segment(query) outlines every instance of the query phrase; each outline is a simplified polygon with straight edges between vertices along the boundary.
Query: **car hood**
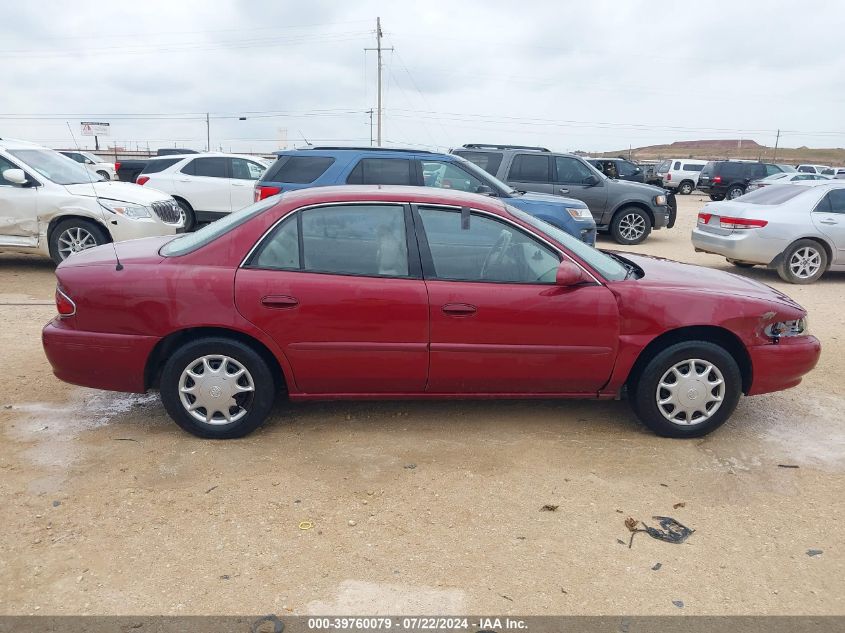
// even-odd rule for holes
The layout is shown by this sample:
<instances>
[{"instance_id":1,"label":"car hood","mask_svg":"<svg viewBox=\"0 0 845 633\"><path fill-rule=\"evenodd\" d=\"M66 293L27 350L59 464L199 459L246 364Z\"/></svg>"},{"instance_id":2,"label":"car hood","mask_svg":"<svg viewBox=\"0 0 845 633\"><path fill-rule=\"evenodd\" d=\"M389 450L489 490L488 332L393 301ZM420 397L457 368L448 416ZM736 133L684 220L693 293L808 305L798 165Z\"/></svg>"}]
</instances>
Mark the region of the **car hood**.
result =
<instances>
[{"instance_id":1,"label":"car hood","mask_svg":"<svg viewBox=\"0 0 845 633\"><path fill-rule=\"evenodd\" d=\"M630 190L634 189L645 195L657 196L666 192L664 188L633 181L614 179L609 179L610 186L615 187L621 187Z\"/></svg>"},{"instance_id":2,"label":"car hood","mask_svg":"<svg viewBox=\"0 0 845 633\"><path fill-rule=\"evenodd\" d=\"M633 282L645 289L671 289L686 290L717 295L730 295L779 303L800 310L804 310L797 302L778 290L760 282L735 274L661 258L630 253L619 254L641 268L645 273L642 278Z\"/></svg>"},{"instance_id":3,"label":"car hood","mask_svg":"<svg viewBox=\"0 0 845 633\"><path fill-rule=\"evenodd\" d=\"M91 183L83 183L66 185L66 189L73 195L89 197L96 197L144 205L148 205L153 202L169 199L169 194L132 183L116 181L98 181Z\"/></svg>"},{"instance_id":4,"label":"car hood","mask_svg":"<svg viewBox=\"0 0 845 633\"><path fill-rule=\"evenodd\" d=\"M516 195L507 199L507 203L520 208L554 205L563 207L582 208L587 208L586 204L579 200L555 195L532 192L527 192L520 195Z\"/></svg>"}]
</instances>

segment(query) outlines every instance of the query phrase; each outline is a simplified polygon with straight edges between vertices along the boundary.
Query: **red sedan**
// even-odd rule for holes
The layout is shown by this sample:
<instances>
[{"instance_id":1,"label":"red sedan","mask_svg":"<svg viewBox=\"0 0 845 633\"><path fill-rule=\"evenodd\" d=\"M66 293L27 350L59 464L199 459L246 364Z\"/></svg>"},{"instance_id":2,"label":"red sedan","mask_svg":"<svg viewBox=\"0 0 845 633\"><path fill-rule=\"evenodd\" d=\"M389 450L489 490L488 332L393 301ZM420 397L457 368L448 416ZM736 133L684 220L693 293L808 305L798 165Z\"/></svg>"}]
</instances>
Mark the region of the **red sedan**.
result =
<instances>
[{"instance_id":1,"label":"red sedan","mask_svg":"<svg viewBox=\"0 0 845 633\"><path fill-rule=\"evenodd\" d=\"M817 364L821 344L806 331L806 312L785 294L743 277L656 258L597 251L548 224L494 198L433 189L397 187L311 188L264 200L190 234L110 244L76 254L56 268L58 316L43 329L43 345L58 378L82 386L139 393L158 387L167 412L183 429L206 438L233 438L249 433L265 421L278 393L292 400L458 398L618 398L626 393L638 417L660 436L700 437L727 421L741 396L792 388Z\"/></svg>"}]
</instances>

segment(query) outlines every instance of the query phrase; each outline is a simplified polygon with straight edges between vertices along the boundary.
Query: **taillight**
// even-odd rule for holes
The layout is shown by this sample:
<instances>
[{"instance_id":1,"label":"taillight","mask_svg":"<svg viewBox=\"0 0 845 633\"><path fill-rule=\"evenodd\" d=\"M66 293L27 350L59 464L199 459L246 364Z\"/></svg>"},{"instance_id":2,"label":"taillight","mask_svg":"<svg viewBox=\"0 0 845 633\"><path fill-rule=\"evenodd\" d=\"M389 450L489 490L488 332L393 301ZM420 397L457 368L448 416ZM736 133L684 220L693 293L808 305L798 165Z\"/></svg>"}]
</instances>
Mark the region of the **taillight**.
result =
<instances>
[{"instance_id":1,"label":"taillight","mask_svg":"<svg viewBox=\"0 0 845 633\"><path fill-rule=\"evenodd\" d=\"M118 171L120 169L121 163L117 161L114 163L114 167L115 171Z\"/></svg>"},{"instance_id":2,"label":"taillight","mask_svg":"<svg viewBox=\"0 0 845 633\"><path fill-rule=\"evenodd\" d=\"M720 227L724 229L748 229L761 228L766 226L768 222L764 220L726 217L720 217Z\"/></svg>"},{"instance_id":3,"label":"taillight","mask_svg":"<svg viewBox=\"0 0 845 633\"><path fill-rule=\"evenodd\" d=\"M138 176L136 180L136 184L141 185L143 185L150 180L150 177L144 176Z\"/></svg>"},{"instance_id":4,"label":"taillight","mask_svg":"<svg viewBox=\"0 0 845 633\"><path fill-rule=\"evenodd\" d=\"M276 186L256 185L254 192L254 201L256 202L278 194L282 192L282 188Z\"/></svg>"},{"instance_id":5,"label":"taillight","mask_svg":"<svg viewBox=\"0 0 845 633\"><path fill-rule=\"evenodd\" d=\"M712 216L712 214L708 213L699 213L698 216L698 223L701 224L707 224Z\"/></svg>"},{"instance_id":6,"label":"taillight","mask_svg":"<svg viewBox=\"0 0 845 633\"><path fill-rule=\"evenodd\" d=\"M669 181L671 181L672 177L671 178L671 174L667 174L666 176L666 180Z\"/></svg>"},{"instance_id":7,"label":"taillight","mask_svg":"<svg viewBox=\"0 0 845 633\"><path fill-rule=\"evenodd\" d=\"M55 294L55 299L58 313L61 318L72 316L76 313L76 304L57 286Z\"/></svg>"},{"instance_id":8,"label":"taillight","mask_svg":"<svg viewBox=\"0 0 845 633\"><path fill-rule=\"evenodd\" d=\"M710 180L714 183L720 183L722 179L721 176L715 176Z\"/></svg>"}]
</instances>

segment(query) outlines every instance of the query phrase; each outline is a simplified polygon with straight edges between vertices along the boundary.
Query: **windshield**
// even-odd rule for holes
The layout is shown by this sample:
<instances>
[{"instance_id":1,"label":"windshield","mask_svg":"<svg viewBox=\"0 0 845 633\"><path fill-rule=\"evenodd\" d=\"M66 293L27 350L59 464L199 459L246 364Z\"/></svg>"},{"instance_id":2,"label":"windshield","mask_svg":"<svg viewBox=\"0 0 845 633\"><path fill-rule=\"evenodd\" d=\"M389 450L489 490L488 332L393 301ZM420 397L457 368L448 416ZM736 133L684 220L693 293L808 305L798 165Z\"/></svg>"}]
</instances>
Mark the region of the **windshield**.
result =
<instances>
[{"instance_id":1,"label":"windshield","mask_svg":"<svg viewBox=\"0 0 845 633\"><path fill-rule=\"evenodd\" d=\"M499 180L494 176L479 167L470 161L456 155L455 154L456 158L465 169L470 172L483 182L488 185L499 193L516 193L515 189L509 185Z\"/></svg>"},{"instance_id":2,"label":"windshield","mask_svg":"<svg viewBox=\"0 0 845 633\"><path fill-rule=\"evenodd\" d=\"M279 202L279 197L273 196L243 208L209 224L192 233L183 235L165 244L159 252L164 256L178 256L187 254L196 250L224 235Z\"/></svg>"},{"instance_id":3,"label":"windshield","mask_svg":"<svg viewBox=\"0 0 845 633\"><path fill-rule=\"evenodd\" d=\"M571 251L588 264L608 280L616 281L625 279L628 272L626 268L610 256L580 241L558 228L507 204L509 213L538 229Z\"/></svg>"},{"instance_id":4,"label":"windshield","mask_svg":"<svg viewBox=\"0 0 845 633\"><path fill-rule=\"evenodd\" d=\"M9 149L10 153L42 176L57 184L66 185L88 183L101 180L99 176L94 175L83 166L72 159L50 150L44 149Z\"/></svg>"},{"instance_id":5,"label":"windshield","mask_svg":"<svg viewBox=\"0 0 845 633\"><path fill-rule=\"evenodd\" d=\"M99 157L88 152L80 152L80 154L86 158L94 163L99 163L104 162L102 161L104 160Z\"/></svg>"}]
</instances>

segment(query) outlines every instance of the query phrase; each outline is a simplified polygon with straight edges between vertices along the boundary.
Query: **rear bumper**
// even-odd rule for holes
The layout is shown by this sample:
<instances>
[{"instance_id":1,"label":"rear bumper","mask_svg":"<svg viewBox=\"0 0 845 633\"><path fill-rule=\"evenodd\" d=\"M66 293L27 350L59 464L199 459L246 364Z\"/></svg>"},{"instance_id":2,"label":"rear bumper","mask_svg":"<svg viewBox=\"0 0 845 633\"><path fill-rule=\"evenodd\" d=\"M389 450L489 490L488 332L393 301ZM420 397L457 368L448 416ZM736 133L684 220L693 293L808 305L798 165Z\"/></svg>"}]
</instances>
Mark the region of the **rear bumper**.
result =
<instances>
[{"instance_id":1,"label":"rear bumper","mask_svg":"<svg viewBox=\"0 0 845 633\"><path fill-rule=\"evenodd\" d=\"M115 391L145 393L145 369L147 360L154 346L160 339L155 337L80 331L67 328L58 317L46 325L42 332L42 344L55 376L61 380L75 385Z\"/></svg>"},{"instance_id":2,"label":"rear bumper","mask_svg":"<svg viewBox=\"0 0 845 633\"><path fill-rule=\"evenodd\" d=\"M820 341L812 336L782 339L780 343L748 347L752 365L752 384L747 395L755 395L788 389L799 384L803 376L815 367L819 359L821 351Z\"/></svg>"},{"instance_id":3,"label":"rear bumper","mask_svg":"<svg viewBox=\"0 0 845 633\"><path fill-rule=\"evenodd\" d=\"M786 243L782 240L762 237L762 229L735 231L722 235L703 230L696 226L693 230L691 236L693 247L697 251L723 256L728 259L765 265L769 265L786 247Z\"/></svg>"}]
</instances>

